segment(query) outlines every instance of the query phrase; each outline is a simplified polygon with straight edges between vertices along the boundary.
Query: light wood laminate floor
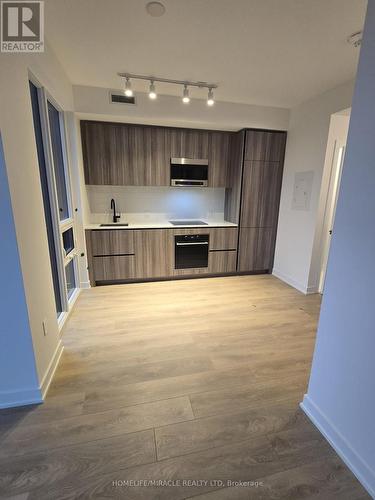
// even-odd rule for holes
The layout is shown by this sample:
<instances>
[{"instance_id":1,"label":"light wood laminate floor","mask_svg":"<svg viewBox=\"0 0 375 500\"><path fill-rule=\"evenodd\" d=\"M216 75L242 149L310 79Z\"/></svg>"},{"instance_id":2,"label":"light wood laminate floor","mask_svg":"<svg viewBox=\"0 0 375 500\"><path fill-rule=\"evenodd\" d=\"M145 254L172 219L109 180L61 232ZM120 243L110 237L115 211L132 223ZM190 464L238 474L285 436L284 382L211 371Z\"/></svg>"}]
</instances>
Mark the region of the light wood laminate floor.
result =
<instances>
[{"instance_id":1,"label":"light wood laminate floor","mask_svg":"<svg viewBox=\"0 0 375 500\"><path fill-rule=\"evenodd\" d=\"M370 497L298 407L306 390L312 356L320 302L319 295L304 296L270 275L262 275L134 284L103 287L83 291L64 331L65 350L45 403L38 406L0 412L0 496L31 500L92 498L228 500L233 499L275 499L358 500ZM258 486L234 485L236 481L258 482Z\"/></svg>"}]
</instances>

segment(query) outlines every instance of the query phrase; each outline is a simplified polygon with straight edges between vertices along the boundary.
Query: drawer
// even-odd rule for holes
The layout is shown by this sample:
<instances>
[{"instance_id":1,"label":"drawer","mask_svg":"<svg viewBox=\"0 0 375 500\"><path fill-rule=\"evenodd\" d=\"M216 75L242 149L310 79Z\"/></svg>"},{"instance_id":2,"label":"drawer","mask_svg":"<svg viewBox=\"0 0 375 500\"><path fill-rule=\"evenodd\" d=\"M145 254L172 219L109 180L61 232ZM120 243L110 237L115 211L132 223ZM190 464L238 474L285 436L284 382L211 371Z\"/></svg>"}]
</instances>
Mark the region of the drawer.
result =
<instances>
[{"instance_id":1,"label":"drawer","mask_svg":"<svg viewBox=\"0 0 375 500\"><path fill-rule=\"evenodd\" d=\"M210 228L209 232L210 236L210 242L209 246L210 250L236 250L237 248L238 230L235 226L230 228Z\"/></svg>"},{"instance_id":2,"label":"drawer","mask_svg":"<svg viewBox=\"0 0 375 500\"><path fill-rule=\"evenodd\" d=\"M237 250L233 250L231 251L213 251L209 252L209 260L208 273L214 273L212 274L221 273L231 273L236 271Z\"/></svg>"},{"instance_id":3,"label":"drawer","mask_svg":"<svg viewBox=\"0 0 375 500\"><path fill-rule=\"evenodd\" d=\"M116 229L114 230L95 230L91 231L91 235L92 255L94 256L115 255L134 254L134 235L132 230L126 230Z\"/></svg>"},{"instance_id":4,"label":"drawer","mask_svg":"<svg viewBox=\"0 0 375 500\"><path fill-rule=\"evenodd\" d=\"M113 256L93 257L93 267L95 281L103 281L126 280L135 278L135 255L123 255L121 256Z\"/></svg>"}]
</instances>

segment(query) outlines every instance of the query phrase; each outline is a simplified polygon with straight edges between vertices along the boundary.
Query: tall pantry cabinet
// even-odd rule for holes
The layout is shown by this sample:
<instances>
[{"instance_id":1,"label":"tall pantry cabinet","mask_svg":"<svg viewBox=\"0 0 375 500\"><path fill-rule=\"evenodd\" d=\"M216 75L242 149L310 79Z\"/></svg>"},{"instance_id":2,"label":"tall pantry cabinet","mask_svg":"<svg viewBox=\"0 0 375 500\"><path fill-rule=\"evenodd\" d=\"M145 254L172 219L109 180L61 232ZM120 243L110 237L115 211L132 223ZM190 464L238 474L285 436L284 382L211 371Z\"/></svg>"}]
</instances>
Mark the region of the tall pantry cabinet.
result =
<instances>
[{"instance_id":1,"label":"tall pantry cabinet","mask_svg":"<svg viewBox=\"0 0 375 500\"><path fill-rule=\"evenodd\" d=\"M278 217L285 148L286 140L286 132L255 130L246 130L243 159L241 198L239 220L239 247L237 272L272 272Z\"/></svg>"}]
</instances>

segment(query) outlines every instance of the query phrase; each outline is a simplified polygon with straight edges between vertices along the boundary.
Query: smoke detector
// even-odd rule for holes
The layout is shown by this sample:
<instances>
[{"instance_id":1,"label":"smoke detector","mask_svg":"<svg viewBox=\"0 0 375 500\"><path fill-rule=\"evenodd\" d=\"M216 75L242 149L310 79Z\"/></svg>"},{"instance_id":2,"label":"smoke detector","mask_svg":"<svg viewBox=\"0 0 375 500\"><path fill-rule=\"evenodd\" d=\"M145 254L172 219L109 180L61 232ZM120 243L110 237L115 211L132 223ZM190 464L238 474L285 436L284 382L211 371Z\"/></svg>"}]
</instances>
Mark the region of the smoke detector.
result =
<instances>
[{"instance_id":1,"label":"smoke detector","mask_svg":"<svg viewBox=\"0 0 375 500\"><path fill-rule=\"evenodd\" d=\"M151 1L146 4L146 10L150 16L154 17L158 17L162 16L165 12L165 7L161 2L155 1Z\"/></svg>"},{"instance_id":2,"label":"smoke detector","mask_svg":"<svg viewBox=\"0 0 375 500\"><path fill-rule=\"evenodd\" d=\"M347 38L347 42L357 48L358 47L360 47L362 40L362 36L363 32L361 31L359 31L352 34Z\"/></svg>"}]
</instances>

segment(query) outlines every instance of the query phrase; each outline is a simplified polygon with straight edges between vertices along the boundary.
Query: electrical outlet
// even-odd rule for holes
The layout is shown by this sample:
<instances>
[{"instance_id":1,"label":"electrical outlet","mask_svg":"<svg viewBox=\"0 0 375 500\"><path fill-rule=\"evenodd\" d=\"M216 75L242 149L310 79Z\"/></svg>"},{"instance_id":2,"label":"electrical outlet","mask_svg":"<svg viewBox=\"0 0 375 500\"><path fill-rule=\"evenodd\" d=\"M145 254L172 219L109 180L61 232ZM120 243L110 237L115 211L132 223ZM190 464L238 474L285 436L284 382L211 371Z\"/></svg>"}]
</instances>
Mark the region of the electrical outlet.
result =
<instances>
[{"instance_id":1,"label":"electrical outlet","mask_svg":"<svg viewBox=\"0 0 375 500\"><path fill-rule=\"evenodd\" d=\"M44 319L42 323L43 332L44 336L47 336L47 319Z\"/></svg>"}]
</instances>

